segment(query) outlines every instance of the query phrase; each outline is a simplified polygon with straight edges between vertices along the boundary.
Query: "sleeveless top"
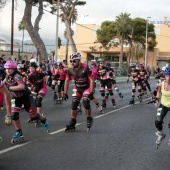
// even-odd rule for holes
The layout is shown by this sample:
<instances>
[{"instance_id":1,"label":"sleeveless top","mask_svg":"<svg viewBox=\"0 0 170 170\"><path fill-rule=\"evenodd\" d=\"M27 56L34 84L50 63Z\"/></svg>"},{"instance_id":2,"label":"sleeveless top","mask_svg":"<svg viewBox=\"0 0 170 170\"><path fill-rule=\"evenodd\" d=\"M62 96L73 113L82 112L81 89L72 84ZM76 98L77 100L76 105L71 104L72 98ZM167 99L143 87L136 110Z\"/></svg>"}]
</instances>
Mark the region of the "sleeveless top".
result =
<instances>
[{"instance_id":1,"label":"sleeveless top","mask_svg":"<svg viewBox=\"0 0 170 170\"><path fill-rule=\"evenodd\" d=\"M161 99L161 103L162 105L167 107L170 108L170 91L166 91L164 88L165 83L163 80L162 85L162 91L161 89L162 94Z\"/></svg>"}]
</instances>

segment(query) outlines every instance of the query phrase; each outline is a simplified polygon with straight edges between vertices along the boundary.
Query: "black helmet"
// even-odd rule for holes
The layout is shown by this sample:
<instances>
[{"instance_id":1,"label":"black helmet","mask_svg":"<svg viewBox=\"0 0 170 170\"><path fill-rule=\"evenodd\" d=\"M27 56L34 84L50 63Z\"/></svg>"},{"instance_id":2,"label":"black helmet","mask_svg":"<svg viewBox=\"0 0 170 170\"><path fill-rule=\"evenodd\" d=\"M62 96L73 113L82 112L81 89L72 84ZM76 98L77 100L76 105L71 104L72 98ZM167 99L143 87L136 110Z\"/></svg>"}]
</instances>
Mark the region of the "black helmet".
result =
<instances>
[{"instance_id":1,"label":"black helmet","mask_svg":"<svg viewBox=\"0 0 170 170\"><path fill-rule=\"evenodd\" d=\"M37 67L37 63L33 62L32 61L29 65L29 67L33 67L36 68Z\"/></svg>"},{"instance_id":2,"label":"black helmet","mask_svg":"<svg viewBox=\"0 0 170 170\"><path fill-rule=\"evenodd\" d=\"M108 63L107 62L106 67L111 67L111 65L112 64Z\"/></svg>"}]
</instances>

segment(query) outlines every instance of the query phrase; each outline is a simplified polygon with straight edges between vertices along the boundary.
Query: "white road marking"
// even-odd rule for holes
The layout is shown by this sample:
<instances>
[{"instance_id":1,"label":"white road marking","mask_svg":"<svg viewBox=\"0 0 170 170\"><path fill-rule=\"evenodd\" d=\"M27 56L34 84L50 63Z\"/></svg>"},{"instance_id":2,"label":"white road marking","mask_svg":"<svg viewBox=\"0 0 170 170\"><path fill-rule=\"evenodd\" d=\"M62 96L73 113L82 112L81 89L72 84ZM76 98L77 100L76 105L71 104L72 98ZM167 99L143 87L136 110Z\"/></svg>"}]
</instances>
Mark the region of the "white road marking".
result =
<instances>
[{"instance_id":1,"label":"white road marking","mask_svg":"<svg viewBox=\"0 0 170 170\"><path fill-rule=\"evenodd\" d=\"M15 149L23 146L29 144L33 142L31 141L29 142L27 142L22 144L18 144L14 146L8 148L0 151L0 154L2 154Z\"/></svg>"},{"instance_id":2,"label":"white road marking","mask_svg":"<svg viewBox=\"0 0 170 170\"><path fill-rule=\"evenodd\" d=\"M39 140L37 139L35 140L21 144L18 144L14 146L8 148L0 151L0 154L2 154L15 149L29 144L33 142ZM103 117L115 112L126 108L132 106L130 105L126 105L126 106L119 108L109 112L107 112L98 116L94 117L96 119ZM63 128L56 131L48 133L51 135L57 134L61 132L65 131L65 128ZM83 122L81 123L77 123L76 126L78 126L82 124L83 124ZM149 100L147 99L151 99L149 98L144 100L143 101ZM138 102L134 103L136 104L140 103Z\"/></svg>"}]
</instances>

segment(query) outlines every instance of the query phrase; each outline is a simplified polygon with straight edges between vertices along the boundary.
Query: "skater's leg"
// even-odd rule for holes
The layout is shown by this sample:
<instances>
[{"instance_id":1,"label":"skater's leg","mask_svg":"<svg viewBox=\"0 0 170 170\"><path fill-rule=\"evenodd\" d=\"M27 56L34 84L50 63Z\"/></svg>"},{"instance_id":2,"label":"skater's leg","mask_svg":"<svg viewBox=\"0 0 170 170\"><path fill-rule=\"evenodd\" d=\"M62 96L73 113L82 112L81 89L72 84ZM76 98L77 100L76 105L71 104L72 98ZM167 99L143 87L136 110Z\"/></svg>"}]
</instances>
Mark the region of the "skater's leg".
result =
<instances>
[{"instance_id":1,"label":"skater's leg","mask_svg":"<svg viewBox=\"0 0 170 170\"><path fill-rule=\"evenodd\" d=\"M43 101L44 95L42 94L38 94L37 99L36 97L36 101L37 113L41 113L42 103L42 99Z\"/></svg>"}]
</instances>

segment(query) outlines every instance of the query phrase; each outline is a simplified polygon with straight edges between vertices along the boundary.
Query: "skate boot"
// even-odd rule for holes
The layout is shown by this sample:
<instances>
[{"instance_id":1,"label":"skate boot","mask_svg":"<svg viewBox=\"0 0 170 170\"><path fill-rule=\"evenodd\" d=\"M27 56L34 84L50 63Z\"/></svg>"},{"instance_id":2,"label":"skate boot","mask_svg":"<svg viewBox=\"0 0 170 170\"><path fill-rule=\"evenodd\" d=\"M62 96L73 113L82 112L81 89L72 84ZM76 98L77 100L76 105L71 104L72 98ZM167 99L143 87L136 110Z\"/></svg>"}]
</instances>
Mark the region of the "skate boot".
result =
<instances>
[{"instance_id":1,"label":"skate boot","mask_svg":"<svg viewBox=\"0 0 170 170\"><path fill-rule=\"evenodd\" d=\"M129 102L129 105L135 104L134 98L133 96Z\"/></svg>"},{"instance_id":2,"label":"skate boot","mask_svg":"<svg viewBox=\"0 0 170 170\"><path fill-rule=\"evenodd\" d=\"M58 103L56 102L58 98L58 97L56 93L54 93L54 98L53 96L54 104Z\"/></svg>"},{"instance_id":3,"label":"skate boot","mask_svg":"<svg viewBox=\"0 0 170 170\"><path fill-rule=\"evenodd\" d=\"M90 116L91 117L87 117L87 132L89 132L89 131L92 126L93 122L93 118Z\"/></svg>"},{"instance_id":4,"label":"skate boot","mask_svg":"<svg viewBox=\"0 0 170 170\"><path fill-rule=\"evenodd\" d=\"M68 131L70 131L71 129L71 131L76 129L75 124L76 126L76 119L71 118L71 121L66 125L65 132Z\"/></svg>"},{"instance_id":5,"label":"skate boot","mask_svg":"<svg viewBox=\"0 0 170 170\"><path fill-rule=\"evenodd\" d=\"M44 118L45 119L40 122L43 124L45 130L49 133L50 132L49 129L48 123L46 117L45 117L42 115Z\"/></svg>"},{"instance_id":6,"label":"skate boot","mask_svg":"<svg viewBox=\"0 0 170 170\"><path fill-rule=\"evenodd\" d=\"M57 100L56 98L56 102L59 104L62 104L63 99L62 98L58 98Z\"/></svg>"},{"instance_id":7,"label":"skate boot","mask_svg":"<svg viewBox=\"0 0 170 170\"><path fill-rule=\"evenodd\" d=\"M81 105L80 103L77 108L77 112L80 116L82 114Z\"/></svg>"},{"instance_id":8,"label":"skate boot","mask_svg":"<svg viewBox=\"0 0 170 170\"><path fill-rule=\"evenodd\" d=\"M123 99L123 95L120 93L118 94L121 99Z\"/></svg>"},{"instance_id":9,"label":"skate boot","mask_svg":"<svg viewBox=\"0 0 170 170\"><path fill-rule=\"evenodd\" d=\"M109 97L109 93L106 93L106 94L105 98L108 99Z\"/></svg>"},{"instance_id":10,"label":"skate boot","mask_svg":"<svg viewBox=\"0 0 170 170\"><path fill-rule=\"evenodd\" d=\"M163 140L166 136L166 134L165 134L161 131L157 131L155 134L157 135L156 144L156 148L158 149Z\"/></svg>"},{"instance_id":11,"label":"skate boot","mask_svg":"<svg viewBox=\"0 0 170 170\"><path fill-rule=\"evenodd\" d=\"M116 106L115 99L112 99L111 101L114 108L116 108Z\"/></svg>"},{"instance_id":12,"label":"skate boot","mask_svg":"<svg viewBox=\"0 0 170 170\"><path fill-rule=\"evenodd\" d=\"M139 102L142 103L142 96L139 96Z\"/></svg>"},{"instance_id":13,"label":"skate boot","mask_svg":"<svg viewBox=\"0 0 170 170\"><path fill-rule=\"evenodd\" d=\"M17 131L16 131L15 135L12 137L11 142L12 144L16 144L21 142L24 141L24 136L22 136L22 132L23 131L19 130Z\"/></svg>"},{"instance_id":14,"label":"skate boot","mask_svg":"<svg viewBox=\"0 0 170 170\"><path fill-rule=\"evenodd\" d=\"M103 108L101 109L105 109L106 107L106 103L102 103L101 107Z\"/></svg>"},{"instance_id":15,"label":"skate boot","mask_svg":"<svg viewBox=\"0 0 170 170\"><path fill-rule=\"evenodd\" d=\"M97 106L96 104L97 109L101 112L99 113L105 113L103 111L103 107L98 104Z\"/></svg>"}]
</instances>

